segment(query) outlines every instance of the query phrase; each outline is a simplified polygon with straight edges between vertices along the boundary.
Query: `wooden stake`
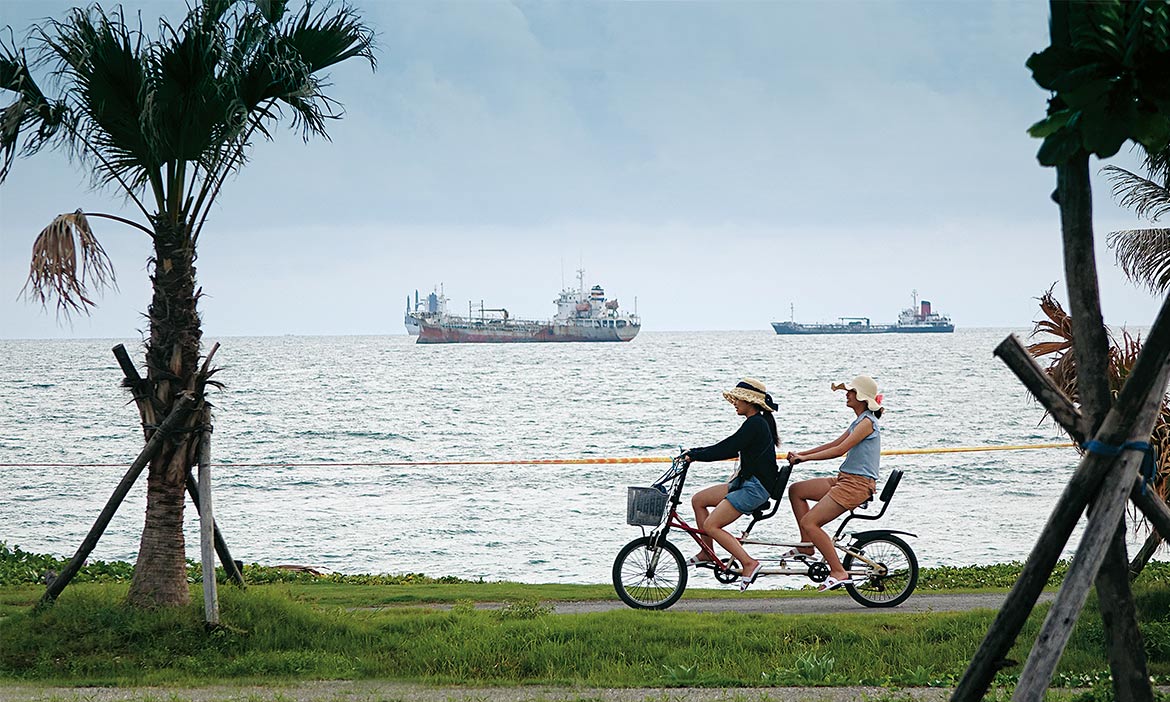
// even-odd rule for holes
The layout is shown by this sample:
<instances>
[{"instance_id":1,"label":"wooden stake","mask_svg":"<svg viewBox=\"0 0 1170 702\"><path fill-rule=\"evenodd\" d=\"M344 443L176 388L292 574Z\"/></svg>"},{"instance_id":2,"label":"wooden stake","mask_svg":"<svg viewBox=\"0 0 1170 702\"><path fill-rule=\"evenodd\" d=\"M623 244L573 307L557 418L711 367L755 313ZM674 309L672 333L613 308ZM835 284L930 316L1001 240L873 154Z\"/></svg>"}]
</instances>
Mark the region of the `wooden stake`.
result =
<instances>
[{"instance_id":1,"label":"wooden stake","mask_svg":"<svg viewBox=\"0 0 1170 702\"><path fill-rule=\"evenodd\" d=\"M1042 533L1026 561L1021 573L950 699L958 702L975 702L983 697L1027 620L1079 518L1112 462L1093 453L1082 459L1054 507ZM1166 358L1170 353L1170 298L1166 298L1114 407L1107 415L1097 438L1107 444L1116 445L1126 439L1119 429L1132 425L1152 387L1163 373ZM1017 375L1025 376L1038 370L1034 363L1025 364L1014 362L1008 365ZM1066 426L1077 441L1082 439L1077 433ZM1060 422L1063 415L1053 414ZM1166 386L1163 378L1158 388Z\"/></svg>"},{"instance_id":2,"label":"wooden stake","mask_svg":"<svg viewBox=\"0 0 1170 702\"><path fill-rule=\"evenodd\" d=\"M242 588L246 586L242 573L234 560L217 524L213 522L213 534L216 552L227 575L236 585ZM188 471L186 489L198 513L202 507L199 496L199 481Z\"/></svg>"},{"instance_id":3,"label":"wooden stake","mask_svg":"<svg viewBox=\"0 0 1170 702\"><path fill-rule=\"evenodd\" d=\"M203 427L200 438L199 473L199 489L201 506L199 510L200 520L200 543L205 619L208 625L215 626L219 625L219 607L217 598L214 547L214 527L213 506L211 490L211 409L205 406L203 410Z\"/></svg>"},{"instance_id":4,"label":"wooden stake","mask_svg":"<svg viewBox=\"0 0 1170 702\"><path fill-rule=\"evenodd\" d=\"M1129 583L1129 567L1125 539L1125 521L1124 515L1110 543L1103 563L1095 581L1107 641L1124 642L1122 646L1115 645L1107 647L1114 687L1114 697L1117 702L1153 702L1154 697L1149 678L1147 659L1141 632L1138 626L1136 609ZM1113 603L1106 607L1105 602Z\"/></svg>"},{"instance_id":5,"label":"wooden stake","mask_svg":"<svg viewBox=\"0 0 1170 702\"><path fill-rule=\"evenodd\" d=\"M80 569L91 552L141 472L160 449L170 433L185 420L194 400L188 395L183 395L176 403L174 409L159 427L130 467L116 488L80 546L64 570L48 586L40 601L41 605L51 604L59 595Z\"/></svg>"}]
</instances>

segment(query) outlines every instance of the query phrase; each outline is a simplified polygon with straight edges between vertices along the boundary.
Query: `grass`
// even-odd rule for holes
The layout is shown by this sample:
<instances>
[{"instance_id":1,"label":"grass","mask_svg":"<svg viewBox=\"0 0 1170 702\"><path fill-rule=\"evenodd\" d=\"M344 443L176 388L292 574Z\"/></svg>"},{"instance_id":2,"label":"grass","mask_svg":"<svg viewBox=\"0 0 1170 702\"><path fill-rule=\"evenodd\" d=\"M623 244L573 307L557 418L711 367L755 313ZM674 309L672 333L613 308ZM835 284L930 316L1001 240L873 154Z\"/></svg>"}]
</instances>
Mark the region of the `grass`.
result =
<instances>
[{"instance_id":1,"label":"grass","mask_svg":"<svg viewBox=\"0 0 1170 702\"><path fill-rule=\"evenodd\" d=\"M73 685L199 685L210 676L239 683L379 679L438 684L534 684L610 687L868 685L893 687L954 685L990 624L992 612L808 615L618 611L581 615L550 615L550 608L536 600L516 600L499 610L482 610L465 601L445 611L411 606L366 610L296 600L288 583L221 590L222 630L204 631L200 602L178 610L146 611L125 606L125 583L71 585L53 608L28 609L28 595L39 596L39 588L0 589L14 600L21 591L27 604L7 610L0 622L0 680ZM1056 685L1091 686L1105 675L1102 631L1098 615L1087 610L1063 657ZM1170 675L1170 593L1139 585L1136 592L1153 675ZM1035 612L1010 657L1023 662L1043 616L1043 608ZM1000 683L1010 684L1018 667L1001 674Z\"/></svg>"},{"instance_id":2,"label":"grass","mask_svg":"<svg viewBox=\"0 0 1170 702\"><path fill-rule=\"evenodd\" d=\"M619 611L552 616L549 601L614 600L610 585L530 585L428 577L423 574L321 577L256 566L244 569L251 586L244 592L228 585L220 589L223 628L208 632L202 623L198 566L191 567L193 605L175 610L144 611L124 604L130 570L123 564L105 562L78 578L52 608L33 608L44 590L38 579L61 562L0 545L0 682L77 685L204 685L209 678L239 684L275 684L311 680L386 680L429 684L618 687L722 687L874 685L888 688L955 685L991 622L993 612L880 613L869 611L827 617L812 615ZM1078 702L1110 699L1101 621L1091 601L1066 648L1054 686L1087 688ZM1153 562L1134 587L1151 673L1170 677L1170 565ZM925 591L1004 591L1018 576L1020 564L923 569L919 587ZM688 588L687 598L720 597L784 598L807 594L797 591L737 592ZM1033 613L1010 658L1024 661L1047 608ZM997 684L1010 687L1019 665L1001 671ZM474 608L475 602L507 603L494 611Z\"/></svg>"}]
</instances>

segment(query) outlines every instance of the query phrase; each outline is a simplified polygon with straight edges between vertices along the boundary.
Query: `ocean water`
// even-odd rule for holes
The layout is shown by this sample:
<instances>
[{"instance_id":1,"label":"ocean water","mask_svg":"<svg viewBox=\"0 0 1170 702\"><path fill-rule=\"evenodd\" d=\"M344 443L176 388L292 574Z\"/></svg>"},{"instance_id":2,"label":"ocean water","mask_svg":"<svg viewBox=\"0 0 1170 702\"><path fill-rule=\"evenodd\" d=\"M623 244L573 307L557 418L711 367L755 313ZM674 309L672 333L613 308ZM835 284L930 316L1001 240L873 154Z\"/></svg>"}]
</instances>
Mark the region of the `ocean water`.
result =
<instances>
[{"instance_id":1,"label":"ocean water","mask_svg":"<svg viewBox=\"0 0 1170 702\"><path fill-rule=\"evenodd\" d=\"M666 466L657 464L531 465L537 459L667 456L684 447L712 444L733 432L741 421L720 394L745 375L763 379L780 405L776 417L784 449L806 449L840 435L854 416L829 384L865 371L877 378L888 409L882 421L883 449L1032 444L1066 440L991 350L1013 329L960 329L953 334L780 337L768 331L682 333L646 332L627 344L415 345L408 336L221 338L216 360L225 389L214 393L213 486L217 519L236 559L270 565L292 563L348 573L422 573L526 582L608 583L614 555L641 530L625 524L626 485L648 485ZM33 551L71 556L142 444L138 418L110 348L121 342L139 359L139 340L0 340L0 464L58 464L0 466L0 540ZM881 467L907 473L880 527L906 530L923 566L995 563L1026 558L1078 458L1072 448L885 457ZM143 477L112 522L91 558L134 560L145 506ZM797 532L786 510L754 529L759 538L792 539ZM731 464L695 464L687 492L727 478ZM492 466L377 466L370 463L440 461L516 461ZM800 464L792 479L832 475L839 461ZM188 556L198 558L198 519L188 507ZM693 547L674 536L686 554Z\"/></svg>"}]
</instances>

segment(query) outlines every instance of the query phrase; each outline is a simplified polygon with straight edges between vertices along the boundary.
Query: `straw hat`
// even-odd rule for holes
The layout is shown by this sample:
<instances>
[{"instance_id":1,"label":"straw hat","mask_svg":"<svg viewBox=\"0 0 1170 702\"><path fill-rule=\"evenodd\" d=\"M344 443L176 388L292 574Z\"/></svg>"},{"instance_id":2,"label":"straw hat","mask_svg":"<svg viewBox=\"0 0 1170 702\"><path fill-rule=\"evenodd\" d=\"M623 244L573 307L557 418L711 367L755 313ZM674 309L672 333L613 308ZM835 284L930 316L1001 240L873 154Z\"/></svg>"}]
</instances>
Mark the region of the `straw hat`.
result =
<instances>
[{"instance_id":1,"label":"straw hat","mask_svg":"<svg viewBox=\"0 0 1170 702\"><path fill-rule=\"evenodd\" d=\"M752 378L744 378L731 390L723 392L724 398L733 403L738 399L757 406L763 411L772 412L776 410L778 406L767 392L764 383Z\"/></svg>"},{"instance_id":2,"label":"straw hat","mask_svg":"<svg viewBox=\"0 0 1170 702\"><path fill-rule=\"evenodd\" d=\"M851 390L855 392L858 399L866 402L868 409L872 411L876 411L882 408L881 400L882 396L878 394L878 388L874 379L866 375L858 375L848 382L842 383L833 383L832 390Z\"/></svg>"}]
</instances>

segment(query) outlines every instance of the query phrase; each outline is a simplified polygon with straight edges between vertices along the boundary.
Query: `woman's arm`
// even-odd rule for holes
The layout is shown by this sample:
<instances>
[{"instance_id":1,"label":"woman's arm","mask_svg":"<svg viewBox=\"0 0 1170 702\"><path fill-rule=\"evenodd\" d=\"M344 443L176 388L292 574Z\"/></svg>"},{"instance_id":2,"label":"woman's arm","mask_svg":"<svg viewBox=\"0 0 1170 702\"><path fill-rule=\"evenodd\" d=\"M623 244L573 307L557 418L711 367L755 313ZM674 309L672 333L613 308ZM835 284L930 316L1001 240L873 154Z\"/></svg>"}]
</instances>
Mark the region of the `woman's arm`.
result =
<instances>
[{"instance_id":1,"label":"woman's arm","mask_svg":"<svg viewBox=\"0 0 1170 702\"><path fill-rule=\"evenodd\" d=\"M873 422L868 420L860 422L852 432L845 432L837 440L805 452L795 453L789 453L788 461L794 465L801 462L832 459L845 455L849 450L858 444L873 432Z\"/></svg>"},{"instance_id":2,"label":"woman's arm","mask_svg":"<svg viewBox=\"0 0 1170 702\"><path fill-rule=\"evenodd\" d=\"M847 430L834 440L817 447L798 453L801 455L805 455L835 447L845 441L849 434Z\"/></svg>"},{"instance_id":3,"label":"woman's arm","mask_svg":"<svg viewBox=\"0 0 1170 702\"><path fill-rule=\"evenodd\" d=\"M736 457L739 453L751 440L753 434L751 422L745 421L734 434L714 445L707 447L689 449L684 453L691 461L712 462Z\"/></svg>"}]
</instances>

